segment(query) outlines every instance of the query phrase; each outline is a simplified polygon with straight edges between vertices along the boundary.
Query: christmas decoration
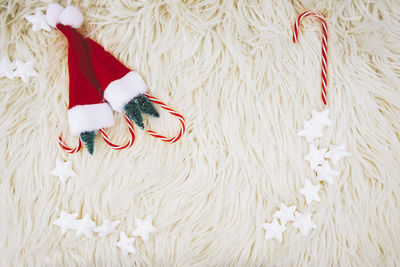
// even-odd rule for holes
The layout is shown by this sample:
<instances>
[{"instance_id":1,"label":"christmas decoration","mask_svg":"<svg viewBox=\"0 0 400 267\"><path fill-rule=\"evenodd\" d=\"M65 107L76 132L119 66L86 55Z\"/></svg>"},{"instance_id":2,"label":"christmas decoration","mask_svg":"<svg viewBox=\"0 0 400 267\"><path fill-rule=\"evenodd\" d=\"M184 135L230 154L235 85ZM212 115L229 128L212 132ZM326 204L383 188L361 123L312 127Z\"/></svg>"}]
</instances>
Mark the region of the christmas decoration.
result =
<instances>
[{"instance_id":1,"label":"christmas decoration","mask_svg":"<svg viewBox=\"0 0 400 267\"><path fill-rule=\"evenodd\" d=\"M329 150L324 157L329 158L332 160L333 164L337 164L337 163L341 158L351 155L344 149L346 148L346 144L341 144L336 146L332 145L329 146Z\"/></svg>"},{"instance_id":2,"label":"christmas decoration","mask_svg":"<svg viewBox=\"0 0 400 267\"><path fill-rule=\"evenodd\" d=\"M115 227L117 227L118 226L120 222L119 220L115 221L105 220L102 225L95 228L94 229L93 231L98 233L99 237L103 237L107 235L115 232Z\"/></svg>"},{"instance_id":3,"label":"christmas decoration","mask_svg":"<svg viewBox=\"0 0 400 267\"><path fill-rule=\"evenodd\" d=\"M333 179L339 175L339 172L336 171L331 169L331 168L328 161L325 160L321 165L316 167L315 170L317 173L317 178L321 181L325 181L329 183L329 184L333 184Z\"/></svg>"},{"instance_id":4,"label":"christmas decoration","mask_svg":"<svg viewBox=\"0 0 400 267\"><path fill-rule=\"evenodd\" d=\"M72 164L69 160L65 162L59 159L57 159L56 162L56 168L52 170L50 174L54 176L58 176L62 184L65 184L68 178L77 176L76 175L76 174L72 169Z\"/></svg>"},{"instance_id":5,"label":"christmas decoration","mask_svg":"<svg viewBox=\"0 0 400 267\"><path fill-rule=\"evenodd\" d=\"M308 143L310 143L316 138L321 137L323 136L322 129L323 128L318 125L316 125L307 121L304 121L303 123L304 129L303 129L297 133L299 134L297 135L305 137Z\"/></svg>"},{"instance_id":6,"label":"christmas decoration","mask_svg":"<svg viewBox=\"0 0 400 267\"><path fill-rule=\"evenodd\" d=\"M67 230L72 229L74 228L73 223L77 217L78 215L75 213L70 214L64 210L62 210L59 218L55 220L54 220L53 224L59 226L61 229L61 233L64 234Z\"/></svg>"},{"instance_id":7,"label":"christmas decoration","mask_svg":"<svg viewBox=\"0 0 400 267\"><path fill-rule=\"evenodd\" d=\"M306 204L308 205L313 201L320 202L321 200L318 194L319 189L320 191L321 186L319 185L314 185L309 181L311 180L306 179L305 182L305 186L299 190L301 194L305 196L306 200Z\"/></svg>"},{"instance_id":8,"label":"christmas decoration","mask_svg":"<svg viewBox=\"0 0 400 267\"><path fill-rule=\"evenodd\" d=\"M51 31L51 28L50 28L48 23L47 22L46 17L41 11L37 10L34 15L26 16L25 19L32 23L32 28L34 32L38 31L42 29L46 31Z\"/></svg>"},{"instance_id":9,"label":"christmas decoration","mask_svg":"<svg viewBox=\"0 0 400 267\"><path fill-rule=\"evenodd\" d=\"M321 127L328 126L332 125L332 121L329 118L329 109L326 109L321 112L316 111L318 110L313 109L312 112L312 117L309 122L314 125L317 126Z\"/></svg>"},{"instance_id":10,"label":"christmas decoration","mask_svg":"<svg viewBox=\"0 0 400 267\"><path fill-rule=\"evenodd\" d=\"M135 220L137 227L132 234L134 236L140 236L144 242L147 242L148 238L149 240L150 233L154 233L156 230L156 229L152 224L152 217L147 216L144 220L136 219Z\"/></svg>"},{"instance_id":11,"label":"christmas decoration","mask_svg":"<svg viewBox=\"0 0 400 267\"><path fill-rule=\"evenodd\" d=\"M324 18L324 17L317 13L310 11L306 11L301 14L297 19L294 25L293 34L293 42L296 43L298 39L298 30L300 21L304 18L310 16L317 18L320 20L322 28L322 45L321 72L321 95L323 103L325 106L327 103L327 96L326 91L328 74L327 76L327 45L328 37L327 30L328 32L327 24Z\"/></svg>"},{"instance_id":12,"label":"christmas decoration","mask_svg":"<svg viewBox=\"0 0 400 267\"><path fill-rule=\"evenodd\" d=\"M33 68L34 61L32 59L24 63L22 61L18 60L15 62L16 66L16 70L14 72L14 77L19 77L24 81L22 82L27 83L28 82L30 77L34 77L38 76L38 74Z\"/></svg>"},{"instance_id":13,"label":"christmas decoration","mask_svg":"<svg viewBox=\"0 0 400 267\"><path fill-rule=\"evenodd\" d=\"M273 239L273 238L277 240L278 242L282 242L282 234L287 228L287 227L278 223L277 219L273 219L272 223L268 224L269 223L264 223L263 226L266 232L265 235L266 240Z\"/></svg>"},{"instance_id":14,"label":"christmas decoration","mask_svg":"<svg viewBox=\"0 0 400 267\"><path fill-rule=\"evenodd\" d=\"M76 230L76 236L78 237L84 234L85 235L90 238L93 236L93 231L96 226L95 222L93 222L90 218L89 214L85 214L83 218L82 219L73 221L71 227L72 225L72 229Z\"/></svg>"},{"instance_id":15,"label":"christmas decoration","mask_svg":"<svg viewBox=\"0 0 400 267\"><path fill-rule=\"evenodd\" d=\"M5 77L12 79L14 78L14 70L16 69L16 65L15 62L11 62L8 56L3 56L0 62L0 78Z\"/></svg>"},{"instance_id":16,"label":"christmas decoration","mask_svg":"<svg viewBox=\"0 0 400 267\"><path fill-rule=\"evenodd\" d=\"M80 137L87 147L90 154L94 152L94 140L97 132L100 131L106 143L114 149L119 150L127 148L133 144L134 136L133 128L130 127L131 141L121 146L113 144L103 130L114 125L114 121L112 110L119 112L124 112L129 116L128 125L132 119L139 128L144 129L143 112L154 117L160 117L152 103L162 104L155 101L156 99L147 94L148 88L140 74L127 68L96 42L81 35L76 29L83 24L83 16L77 8L70 6L64 8L57 4L53 4L48 7L46 15L47 21L50 26L55 27L62 32L68 41L68 58L70 85L69 90L69 101L68 120L71 133ZM176 142L183 134L185 129L185 122L182 116L171 108L169 111L172 115L177 116L181 123L181 130L178 136L170 140L166 140L161 136L148 129L149 134L164 141ZM60 146L69 153L74 153L80 150L81 143L77 144L79 148L71 149L59 138Z\"/></svg>"},{"instance_id":17,"label":"christmas decoration","mask_svg":"<svg viewBox=\"0 0 400 267\"><path fill-rule=\"evenodd\" d=\"M281 225L286 225L287 222L294 221L295 219L294 212L296 211L296 207L295 206L291 206L289 207L282 203L280 205L280 210L275 212L273 216L273 218L276 218L280 220Z\"/></svg>"},{"instance_id":18,"label":"christmas decoration","mask_svg":"<svg viewBox=\"0 0 400 267\"><path fill-rule=\"evenodd\" d=\"M121 249L124 256L128 254L129 253L136 254L136 250L133 246L133 241L134 243L135 238L128 238L125 233L121 232L120 233L120 239L117 244L117 248L118 247Z\"/></svg>"},{"instance_id":19,"label":"christmas decoration","mask_svg":"<svg viewBox=\"0 0 400 267\"><path fill-rule=\"evenodd\" d=\"M304 236L308 235L311 229L313 229L317 227L312 221L311 218L312 214L311 213L303 214L299 212L296 212L295 214L296 218L292 226L300 230L301 234Z\"/></svg>"},{"instance_id":20,"label":"christmas decoration","mask_svg":"<svg viewBox=\"0 0 400 267\"><path fill-rule=\"evenodd\" d=\"M80 134L80 138L85 144L87 149L90 154L93 154L94 150L94 143L95 135L96 135L94 131L85 131Z\"/></svg>"},{"instance_id":21,"label":"christmas decoration","mask_svg":"<svg viewBox=\"0 0 400 267\"><path fill-rule=\"evenodd\" d=\"M326 148L318 149L315 145L310 143L316 138L323 137L323 127L332 125L332 121L328 118L330 110L326 109L320 112L314 109L312 109L312 119L303 122L303 128L296 135L304 137L310 145L310 152L303 158L310 162L310 168L316 171L319 181L326 181L332 185L333 180L339 173L331 169L329 163L325 158L331 158L334 164L342 157L349 155L345 150L345 145L333 146L329 146L330 149L328 153ZM294 25L293 36L293 42L298 41L298 29L301 19L308 16L312 16L318 18L321 22L323 31L322 44L322 57L321 80L321 95L324 106L328 103L326 91L327 83L327 27L324 17L314 12L308 11L301 14L296 21ZM311 220L312 213L303 214L296 211L295 205L289 208L282 203L279 211L275 212L274 219L279 218L282 224L285 225L287 221L294 221L293 226L299 229L302 235L308 235L311 229L317 228ZM321 200L318 193L322 185L313 185L310 180L305 179L305 186L298 191L305 197L307 206L313 201L320 202ZM266 224L265 226L276 230L276 238L281 241L281 233L278 232L284 229L280 228L276 220L271 224ZM268 238L273 238L274 230L270 231ZM295 211L295 216L292 215Z\"/></svg>"},{"instance_id":22,"label":"christmas decoration","mask_svg":"<svg viewBox=\"0 0 400 267\"><path fill-rule=\"evenodd\" d=\"M306 160L310 162L310 168L314 170L317 166L322 164L324 162L325 154L327 149L326 148L322 149L318 149L312 144L310 144L310 152L303 158Z\"/></svg>"}]
</instances>

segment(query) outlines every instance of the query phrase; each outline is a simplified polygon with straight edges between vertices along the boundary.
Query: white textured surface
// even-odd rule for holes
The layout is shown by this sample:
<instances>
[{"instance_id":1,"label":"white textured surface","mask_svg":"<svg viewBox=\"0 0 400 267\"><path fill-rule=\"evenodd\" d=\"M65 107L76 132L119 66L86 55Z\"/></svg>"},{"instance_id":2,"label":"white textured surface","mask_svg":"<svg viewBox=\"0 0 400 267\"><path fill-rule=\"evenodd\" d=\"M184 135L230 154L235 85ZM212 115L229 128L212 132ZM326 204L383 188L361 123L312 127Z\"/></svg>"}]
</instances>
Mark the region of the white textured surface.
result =
<instances>
[{"instance_id":1,"label":"white textured surface","mask_svg":"<svg viewBox=\"0 0 400 267\"><path fill-rule=\"evenodd\" d=\"M75 155L67 155L57 146L56 125L63 130L67 143L76 144L77 140L68 135L67 114L68 87L66 39L58 32L33 32L25 17L38 7L44 10L48 3L36 1L9 1L0 5L0 52L10 54L10 60L35 58L38 77L25 84L19 79L0 78L0 238L0 266L131 266L135 263L142 266L201 266L210 265L229 266L392 266L398 264L400 247L400 161L400 122L400 26L398 1L328 1L263 1L247 4L226 2L220 6L214 1L168 1L162 4L148 1L86 1L71 2L83 11L85 22L80 31L89 35L144 77L150 92L181 112L186 117L188 132L178 143L171 145L159 141L138 130L136 144L128 151L113 151L97 136L94 157L84 150ZM314 203L315 213L312 218L317 227L305 238L292 226L283 234L283 243L265 239L262 224L271 221L280 204L295 205L302 214L312 211L305 207L304 199L298 191L306 177L316 182L304 157L309 150L305 139L296 135L305 119L310 119L312 108L321 109L320 88L320 25L313 19L305 19L300 29L299 43L293 44L291 40L292 23L301 12L310 9L323 12L329 24L329 78L328 93L331 127L326 128L324 137L317 141L323 146L345 143L350 154L334 167L342 172L333 185L320 188L321 203ZM76 237L74 230L62 235L60 229L52 223L64 209L81 217L87 212L98 226L106 219L121 221L116 233L103 238ZM146 244L137 238L134 243L137 254L124 256L116 245L119 232L132 233L136 226L133 219L153 216L156 231ZM72 161L76 176L64 186L50 175L57 157ZM171 136L178 128L178 123L164 111L159 119L146 117L146 124ZM129 136L121 117L108 132L112 140L121 144Z\"/></svg>"}]
</instances>

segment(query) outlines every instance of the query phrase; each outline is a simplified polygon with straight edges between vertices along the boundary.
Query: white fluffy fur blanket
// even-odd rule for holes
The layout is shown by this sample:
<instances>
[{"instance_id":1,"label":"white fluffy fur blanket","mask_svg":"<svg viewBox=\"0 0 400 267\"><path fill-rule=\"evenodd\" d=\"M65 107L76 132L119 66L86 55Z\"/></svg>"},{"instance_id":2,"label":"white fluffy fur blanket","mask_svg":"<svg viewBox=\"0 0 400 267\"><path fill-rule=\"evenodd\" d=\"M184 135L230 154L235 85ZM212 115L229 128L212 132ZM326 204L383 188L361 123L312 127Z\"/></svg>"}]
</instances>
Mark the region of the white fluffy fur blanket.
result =
<instances>
[{"instance_id":1,"label":"white fluffy fur blanket","mask_svg":"<svg viewBox=\"0 0 400 267\"><path fill-rule=\"evenodd\" d=\"M182 113L187 121L187 133L177 144L165 144L138 130L136 143L131 149L119 152L110 150L98 135L93 157L85 151L72 155L66 154L57 144L57 124L69 143L77 142L68 134L67 115L68 93L67 48L65 38L57 30L33 32L31 24L25 18L38 8L44 11L50 1L4 1L0 2L0 57L7 55L14 61L34 58L38 76L25 83L20 79L0 78L0 266L282 266L393 266L399 264L400 237L400 3L396 0L379 1L318 0L294 1L167 1L61 1L62 5L73 4L83 11L85 22L81 32L97 41L129 67L141 73L150 87L151 94L161 99ZM315 19L306 19L301 27L299 44L291 41L293 21L304 10L318 11L326 16L329 27L329 66L328 105L333 123L318 142L322 146L345 143L350 156L340 161L335 168L341 172L334 185L321 184L321 202L307 205L299 191L306 178L317 181L304 157L309 148L305 140L296 134L313 109L322 109L320 94L320 25ZM280 203L295 205L300 212L312 211L316 228L305 238L290 223L281 243L266 239L262 224L271 220ZM116 232L105 237L77 237L72 229L64 235L52 222L59 217L61 210L78 213L79 217L87 213L99 225L106 219L121 220ZM157 230L145 244L139 237L133 242L138 254L124 256L116 245L121 230L130 236L136 226L134 219L152 215ZM175 133L179 124L165 111L159 119L146 118L145 124L170 136ZM76 175L63 186L57 177L50 175L57 158L71 161ZM122 143L129 135L120 115L116 125L107 131L114 142Z\"/></svg>"}]
</instances>

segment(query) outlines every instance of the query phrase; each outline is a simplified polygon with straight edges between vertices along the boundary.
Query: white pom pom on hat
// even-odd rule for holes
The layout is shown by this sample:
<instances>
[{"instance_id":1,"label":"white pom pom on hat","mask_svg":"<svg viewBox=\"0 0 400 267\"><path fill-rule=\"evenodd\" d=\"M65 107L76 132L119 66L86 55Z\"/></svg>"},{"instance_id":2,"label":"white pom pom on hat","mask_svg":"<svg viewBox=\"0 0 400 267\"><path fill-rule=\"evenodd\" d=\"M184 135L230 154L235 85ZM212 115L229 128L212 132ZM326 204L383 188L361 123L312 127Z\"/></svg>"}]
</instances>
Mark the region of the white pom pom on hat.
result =
<instances>
[{"instance_id":1,"label":"white pom pom on hat","mask_svg":"<svg viewBox=\"0 0 400 267\"><path fill-rule=\"evenodd\" d=\"M64 25L66 25L70 26L74 28L78 28L82 25L83 21L83 16L79 9L73 6L67 6L63 11L61 14L60 18L60 22Z\"/></svg>"},{"instance_id":2,"label":"white pom pom on hat","mask_svg":"<svg viewBox=\"0 0 400 267\"><path fill-rule=\"evenodd\" d=\"M49 25L55 28L57 24L60 23L67 26L70 26L76 29L80 27L82 24L84 19L82 14L79 9L73 6L68 6L64 9L63 7L58 4L52 4L48 6L46 14L46 19Z\"/></svg>"},{"instance_id":3,"label":"white pom pom on hat","mask_svg":"<svg viewBox=\"0 0 400 267\"><path fill-rule=\"evenodd\" d=\"M52 27L56 27L56 25L61 21L59 20L62 12L63 12L64 8L58 4L56 2L55 4L51 4L47 7L46 16L47 23Z\"/></svg>"}]
</instances>

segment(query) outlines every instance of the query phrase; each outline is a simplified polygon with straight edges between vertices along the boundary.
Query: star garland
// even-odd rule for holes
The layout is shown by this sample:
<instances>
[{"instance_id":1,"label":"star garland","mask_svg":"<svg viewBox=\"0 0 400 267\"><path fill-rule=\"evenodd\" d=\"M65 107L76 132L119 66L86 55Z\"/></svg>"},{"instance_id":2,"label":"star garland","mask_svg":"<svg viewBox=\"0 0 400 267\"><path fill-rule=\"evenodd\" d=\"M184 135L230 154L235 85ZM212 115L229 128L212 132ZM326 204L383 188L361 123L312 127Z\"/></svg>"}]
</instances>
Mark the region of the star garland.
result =
<instances>
[{"instance_id":1,"label":"star garland","mask_svg":"<svg viewBox=\"0 0 400 267\"><path fill-rule=\"evenodd\" d=\"M329 110L327 109L321 112L314 110L312 112L312 118L308 121L304 121L304 128L297 133L298 136L304 137L309 144L310 149L308 154L303 158L310 163L310 166L319 182L323 184L333 184L335 177L339 176L340 172L331 169L328 159L330 159L334 165L342 158L351 155L345 150L346 144L334 145L329 145L329 148L320 148L310 142L316 138L323 137L323 128L326 126L331 126L332 122L328 118L329 114ZM264 223L262 226L266 232L265 237L267 240L274 239L282 243L282 234L287 228L286 226L287 222L293 222L293 227L299 229L300 233L304 236L308 235L312 230L318 227L312 220L312 212L304 214L296 211L296 206L289 207L282 203L280 206L280 210L275 212L272 223ZM321 184L313 184L310 179L305 179L305 186L299 189L300 194L304 196L306 205L311 205L313 201L318 203L322 201L318 194Z\"/></svg>"},{"instance_id":2,"label":"star garland","mask_svg":"<svg viewBox=\"0 0 400 267\"><path fill-rule=\"evenodd\" d=\"M83 235L89 238L93 237L94 233L97 233L98 237L105 237L116 232L116 228L120 225L120 220L112 220L107 219L103 221L102 225L97 226L95 222L91 219L89 214L86 213L80 220L77 213L69 213L64 210L62 210L59 217L53 221L53 224L60 227L61 233L64 234L69 230L75 230L77 238L78 237ZM148 216L143 220L135 218L135 223L137 227L132 234L134 236L140 236L144 243L150 239L150 234L155 233L157 229L153 226L152 222L153 218ZM123 255L132 254L136 254L136 248L132 245L136 239L135 237L129 238L124 232L120 231L119 241L116 243L116 247L120 248L123 254Z\"/></svg>"}]
</instances>

